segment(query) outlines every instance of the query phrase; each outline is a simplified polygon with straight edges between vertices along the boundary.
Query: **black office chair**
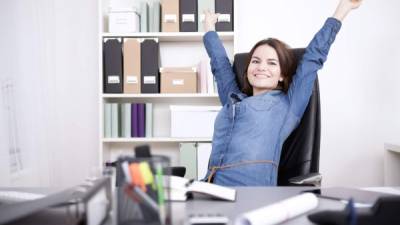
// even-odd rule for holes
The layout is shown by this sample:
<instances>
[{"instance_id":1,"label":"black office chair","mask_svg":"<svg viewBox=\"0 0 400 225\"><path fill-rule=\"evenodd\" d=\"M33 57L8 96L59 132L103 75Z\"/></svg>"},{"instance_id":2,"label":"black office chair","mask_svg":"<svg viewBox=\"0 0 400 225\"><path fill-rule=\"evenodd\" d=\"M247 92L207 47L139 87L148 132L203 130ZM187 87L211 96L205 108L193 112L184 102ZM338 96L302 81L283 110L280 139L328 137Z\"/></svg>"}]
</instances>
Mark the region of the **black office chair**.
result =
<instances>
[{"instance_id":1,"label":"black office chair","mask_svg":"<svg viewBox=\"0 0 400 225\"><path fill-rule=\"evenodd\" d=\"M320 103L318 77L315 82L312 94L310 100L299 125L291 134L284 143L282 149L278 172L278 186L307 185L320 186L322 177L319 173L320 132L320 128L321 124L320 119ZM236 75L240 90L243 85L243 77L245 73L247 58L250 55L247 53L238 53L234 57L233 69ZM304 53L305 49L301 48L296 49L292 49L296 59L296 63L300 61Z\"/></svg>"}]
</instances>

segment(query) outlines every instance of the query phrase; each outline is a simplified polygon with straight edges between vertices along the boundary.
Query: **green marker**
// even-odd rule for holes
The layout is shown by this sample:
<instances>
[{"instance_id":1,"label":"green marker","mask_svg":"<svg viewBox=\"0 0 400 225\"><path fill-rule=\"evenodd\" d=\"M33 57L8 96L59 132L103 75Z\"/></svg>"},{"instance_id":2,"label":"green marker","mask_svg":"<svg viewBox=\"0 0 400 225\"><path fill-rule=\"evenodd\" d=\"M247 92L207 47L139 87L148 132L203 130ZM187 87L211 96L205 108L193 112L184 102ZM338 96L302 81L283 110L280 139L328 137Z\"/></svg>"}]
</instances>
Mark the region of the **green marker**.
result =
<instances>
[{"instance_id":1,"label":"green marker","mask_svg":"<svg viewBox=\"0 0 400 225\"><path fill-rule=\"evenodd\" d=\"M157 187L158 199L159 209L159 213L161 224L165 224L166 217L165 206L164 190L163 185L163 175L162 168L160 164L159 163L156 167L156 175Z\"/></svg>"}]
</instances>

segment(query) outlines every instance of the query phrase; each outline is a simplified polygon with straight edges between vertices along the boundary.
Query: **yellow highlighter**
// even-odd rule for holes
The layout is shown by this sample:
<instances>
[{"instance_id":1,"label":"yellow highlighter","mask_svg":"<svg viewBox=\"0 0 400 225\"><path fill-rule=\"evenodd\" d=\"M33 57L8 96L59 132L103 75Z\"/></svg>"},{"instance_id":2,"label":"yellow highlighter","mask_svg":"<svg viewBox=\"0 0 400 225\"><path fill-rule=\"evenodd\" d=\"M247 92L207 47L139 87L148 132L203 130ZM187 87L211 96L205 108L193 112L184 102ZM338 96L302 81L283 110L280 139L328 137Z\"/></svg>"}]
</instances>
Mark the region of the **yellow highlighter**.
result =
<instances>
[{"instance_id":1,"label":"yellow highlighter","mask_svg":"<svg viewBox=\"0 0 400 225\"><path fill-rule=\"evenodd\" d=\"M139 166L143 179L144 183L147 185L151 185L152 189L155 190L156 190L156 185L154 181L154 177L152 172L150 168L150 166L148 162L140 162Z\"/></svg>"}]
</instances>

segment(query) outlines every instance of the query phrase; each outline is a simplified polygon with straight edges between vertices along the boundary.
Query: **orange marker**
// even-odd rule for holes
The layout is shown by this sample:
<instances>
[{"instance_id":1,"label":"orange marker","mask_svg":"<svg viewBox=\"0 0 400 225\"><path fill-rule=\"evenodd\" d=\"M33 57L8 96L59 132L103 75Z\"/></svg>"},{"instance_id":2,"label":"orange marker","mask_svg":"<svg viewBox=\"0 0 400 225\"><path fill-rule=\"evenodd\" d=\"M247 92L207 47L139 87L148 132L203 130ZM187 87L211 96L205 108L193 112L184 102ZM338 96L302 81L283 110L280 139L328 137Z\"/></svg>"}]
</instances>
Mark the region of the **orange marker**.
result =
<instances>
[{"instance_id":1,"label":"orange marker","mask_svg":"<svg viewBox=\"0 0 400 225\"><path fill-rule=\"evenodd\" d=\"M140 187L142 191L147 192L147 189L143 178L140 170L139 163L131 163L129 166L131 177L133 187L134 186L138 186Z\"/></svg>"}]
</instances>

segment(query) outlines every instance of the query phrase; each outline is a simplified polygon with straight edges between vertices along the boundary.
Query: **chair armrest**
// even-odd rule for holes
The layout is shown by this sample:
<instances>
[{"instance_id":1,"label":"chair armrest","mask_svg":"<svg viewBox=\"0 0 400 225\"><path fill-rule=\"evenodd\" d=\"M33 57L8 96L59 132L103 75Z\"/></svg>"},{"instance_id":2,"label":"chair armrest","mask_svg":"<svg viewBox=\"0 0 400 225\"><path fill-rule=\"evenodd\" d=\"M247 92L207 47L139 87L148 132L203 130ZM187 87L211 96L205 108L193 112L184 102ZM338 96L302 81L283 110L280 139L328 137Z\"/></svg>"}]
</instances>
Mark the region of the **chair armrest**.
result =
<instances>
[{"instance_id":1,"label":"chair armrest","mask_svg":"<svg viewBox=\"0 0 400 225\"><path fill-rule=\"evenodd\" d=\"M319 187L321 186L322 176L320 173L310 173L310 174L294 177L289 179L289 182L296 185L312 186Z\"/></svg>"}]
</instances>

